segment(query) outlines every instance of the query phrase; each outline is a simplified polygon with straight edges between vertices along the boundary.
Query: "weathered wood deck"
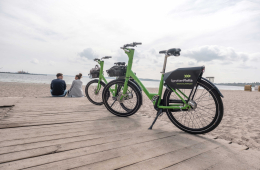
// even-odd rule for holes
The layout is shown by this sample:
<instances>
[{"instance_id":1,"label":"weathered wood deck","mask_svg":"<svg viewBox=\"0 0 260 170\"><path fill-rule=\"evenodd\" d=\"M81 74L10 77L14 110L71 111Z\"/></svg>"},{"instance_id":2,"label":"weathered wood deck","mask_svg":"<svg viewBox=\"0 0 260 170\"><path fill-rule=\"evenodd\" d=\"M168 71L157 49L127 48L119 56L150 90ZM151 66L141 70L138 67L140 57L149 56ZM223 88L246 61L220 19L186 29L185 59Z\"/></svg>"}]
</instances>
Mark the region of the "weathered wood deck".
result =
<instances>
[{"instance_id":1,"label":"weathered wood deck","mask_svg":"<svg viewBox=\"0 0 260 170\"><path fill-rule=\"evenodd\" d=\"M235 144L231 144L227 141L212 138L206 135L192 135L182 132L169 123L161 121L157 121L152 131L147 129L154 119L136 114L128 118L123 118L117 117L108 112L103 106L95 106L88 102L86 98L73 99L69 98L55 98L48 97L44 98L0 98L0 106L7 106L16 105L3 113L0 117L0 170L17 169L107 169L182 169L182 170L189 169L230 169L260 169L260 152L252 150L245 150L246 147Z\"/></svg>"}]
</instances>

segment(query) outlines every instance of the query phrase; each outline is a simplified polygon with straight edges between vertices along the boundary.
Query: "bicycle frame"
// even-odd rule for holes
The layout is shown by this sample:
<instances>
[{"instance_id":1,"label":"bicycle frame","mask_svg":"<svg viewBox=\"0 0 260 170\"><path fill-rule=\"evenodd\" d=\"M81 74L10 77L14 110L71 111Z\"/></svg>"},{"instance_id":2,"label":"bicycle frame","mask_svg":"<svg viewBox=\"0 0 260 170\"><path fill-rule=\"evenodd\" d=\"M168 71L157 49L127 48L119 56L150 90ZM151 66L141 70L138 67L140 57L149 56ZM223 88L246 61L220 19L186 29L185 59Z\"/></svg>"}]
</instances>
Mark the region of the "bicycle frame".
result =
<instances>
[{"instance_id":1,"label":"bicycle frame","mask_svg":"<svg viewBox=\"0 0 260 170\"><path fill-rule=\"evenodd\" d=\"M131 76L134 79L142 89L149 99L152 100L153 104L154 105L156 105L157 102L157 108L162 109L186 109L191 108L188 104L181 96L182 94L184 98L188 99L188 96L187 96L178 89L175 90L169 87L182 101L184 104L184 106L181 105L183 104L172 104L168 106L165 106L161 104L161 100L163 87L163 82L164 74L161 75L161 81L160 79L159 89L157 94L153 93L149 93L149 92L136 75L135 75L131 69L132 69L133 58L134 54L134 49L125 49L125 53L127 54L129 58L128 63L126 74L125 82L124 83L123 94L121 98L122 99L126 93L128 88L128 82ZM156 99L158 96L158 102L154 101L153 100L156 96ZM177 92L178 90L179 92L179 93ZM181 94L181 95L179 94L180 92Z\"/></svg>"},{"instance_id":2,"label":"bicycle frame","mask_svg":"<svg viewBox=\"0 0 260 170\"><path fill-rule=\"evenodd\" d=\"M97 61L100 66L100 71L98 83L97 89L96 93L98 93L101 88L101 84L99 83L103 80L107 85L107 80L105 78L103 74L103 70L104 62L103 60L99 60ZM116 84L115 89L111 89L110 87L109 89L113 96L114 98L116 95L115 90L116 88L117 90L117 86Z\"/></svg>"},{"instance_id":3,"label":"bicycle frame","mask_svg":"<svg viewBox=\"0 0 260 170\"><path fill-rule=\"evenodd\" d=\"M103 80L107 85L107 80L105 78L103 74L103 70L104 62L105 61L99 60L97 61L100 66L100 71L98 83L97 91L99 91L101 87L101 86L100 82Z\"/></svg>"}]
</instances>

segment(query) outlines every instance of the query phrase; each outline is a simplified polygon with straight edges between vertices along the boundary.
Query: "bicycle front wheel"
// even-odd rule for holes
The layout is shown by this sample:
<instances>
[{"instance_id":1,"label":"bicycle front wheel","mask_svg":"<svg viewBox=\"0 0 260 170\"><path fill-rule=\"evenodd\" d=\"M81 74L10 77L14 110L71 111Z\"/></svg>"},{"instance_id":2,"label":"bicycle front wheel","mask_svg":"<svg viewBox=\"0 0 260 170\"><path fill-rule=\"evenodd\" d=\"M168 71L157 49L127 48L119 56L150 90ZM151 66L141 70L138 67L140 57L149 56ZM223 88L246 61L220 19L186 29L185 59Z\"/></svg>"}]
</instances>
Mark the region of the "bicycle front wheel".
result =
<instances>
[{"instance_id":1,"label":"bicycle front wheel","mask_svg":"<svg viewBox=\"0 0 260 170\"><path fill-rule=\"evenodd\" d=\"M103 104L102 97L102 93L105 86L105 83L101 81L100 82L100 89L98 89L98 80L96 79L91 81L86 85L85 90L85 92L86 96L90 102L96 105L101 105Z\"/></svg>"},{"instance_id":2,"label":"bicycle front wheel","mask_svg":"<svg viewBox=\"0 0 260 170\"><path fill-rule=\"evenodd\" d=\"M194 95L193 101L197 107L191 110L171 109L167 109L166 113L169 118L174 125L180 129L186 132L194 134L201 134L210 132L218 126L222 119L224 111L223 104L219 94L209 83L202 80L199 80L197 83L198 87ZM171 104L181 104L181 99L171 90L166 89L164 96L164 105L168 106ZM183 94L189 97L191 90L187 89L180 89Z\"/></svg>"},{"instance_id":3,"label":"bicycle front wheel","mask_svg":"<svg viewBox=\"0 0 260 170\"><path fill-rule=\"evenodd\" d=\"M124 96L123 93L124 84L125 80L123 79L117 79L108 83L104 88L102 96L103 102L106 108L113 114L117 116L124 117L130 116L136 113L139 109L141 105L141 94L138 88L132 82L128 81L128 87L127 92Z\"/></svg>"}]
</instances>

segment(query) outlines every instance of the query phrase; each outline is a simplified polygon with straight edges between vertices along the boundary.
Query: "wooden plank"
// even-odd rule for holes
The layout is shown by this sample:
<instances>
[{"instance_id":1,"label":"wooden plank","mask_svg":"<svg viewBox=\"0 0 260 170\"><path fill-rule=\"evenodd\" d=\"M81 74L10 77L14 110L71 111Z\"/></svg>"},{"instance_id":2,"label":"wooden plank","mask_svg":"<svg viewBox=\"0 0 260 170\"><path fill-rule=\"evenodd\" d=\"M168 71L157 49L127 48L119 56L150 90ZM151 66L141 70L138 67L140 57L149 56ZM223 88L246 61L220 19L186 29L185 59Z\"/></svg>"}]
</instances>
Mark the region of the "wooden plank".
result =
<instances>
[{"instance_id":1,"label":"wooden plank","mask_svg":"<svg viewBox=\"0 0 260 170\"><path fill-rule=\"evenodd\" d=\"M25 121L16 121L14 122L10 121L0 122L0 129L13 128L21 127L32 126L53 125L52 124L68 123L79 122L89 121L104 120L111 119L115 119L118 117L111 115L113 114L110 114L106 116L108 117L101 116L93 117L89 117L85 116L84 118L64 119L60 119L52 121L48 120L40 121L41 120L31 122Z\"/></svg>"},{"instance_id":2,"label":"wooden plank","mask_svg":"<svg viewBox=\"0 0 260 170\"><path fill-rule=\"evenodd\" d=\"M102 116L102 112L94 115L92 114L84 114L76 116L73 115L73 113L70 115L59 115L51 117L41 117L43 116L36 117L30 118L32 117L27 117L19 119L12 120L12 118L7 118L9 119L3 120L2 119L1 124L5 124L10 122L10 123L14 122L18 123L20 122L24 122L33 123L39 121L43 122L50 121L61 121L69 119L77 120L81 119L88 120L88 119L90 120L99 118L103 118L105 114L108 117L115 117L115 116L111 114L107 114L105 111Z\"/></svg>"},{"instance_id":3,"label":"wooden plank","mask_svg":"<svg viewBox=\"0 0 260 170\"><path fill-rule=\"evenodd\" d=\"M82 169L115 169L123 165L127 165L131 164L148 159L179 149L197 144L201 142L198 138L198 141L192 140L186 141L186 137L182 136L179 136L168 142L163 145L158 145L157 147L146 150L145 152L141 150L137 151L140 148L138 147L135 148L135 152L131 152L133 146L121 149L121 148L100 152L89 155L63 160L61 161L30 168L28 169L67 169L79 167ZM123 156L122 153L126 153Z\"/></svg>"},{"instance_id":4,"label":"wooden plank","mask_svg":"<svg viewBox=\"0 0 260 170\"><path fill-rule=\"evenodd\" d=\"M25 122L27 121L19 122L7 122L3 124L2 122L0 125L0 129L13 128L29 126L40 126L44 125L61 124L68 123L90 121L101 120L99 119L107 120L107 118L102 118L98 117L96 118L81 118L69 119L69 120L67 119L51 121L45 121ZM111 116L111 119L113 119L113 116Z\"/></svg>"},{"instance_id":5,"label":"wooden plank","mask_svg":"<svg viewBox=\"0 0 260 170\"><path fill-rule=\"evenodd\" d=\"M195 158L200 155L209 153L207 152L210 151L211 151L219 147L217 144L210 142L204 142L196 145L190 146L192 147L187 147L171 152L168 153L145 161L140 162L135 164L129 165L123 168L119 168L122 169L127 170L146 169L152 169L150 170L157 169L163 169L173 165L175 165L179 163L185 163L186 160L190 160ZM215 161L217 158L218 157L215 157Z\"/></svg>"},{"instance_id":6,"label":"wooden plank","mask_svg":"<svg viewBox=\"0 0 260 170\"><path fill-rule=\"evenodd\" d=\"M56 134L61 133L65 133L64 130L67 130L72 132L75 131L79 131L91 129L97 128L95 129L100 129L104 128L100 125L104 125L105 128L121 126L121 125L125 125L127 122L127 125L133 124L136 126L140 126L140 124L148 123L150 122L151 124L151 120L142 121L138 122L134 120L125 119L114 119L112 120L105 120L99 121L101 120L95 121L81 122L77 123L59 124L58 125L63 125L61 126L55 126L51 125L47 126L44 125L44 128L40 128L41 126L35 126L38 127L38 128L33 128L35 127L34 125L30 131L28 128L30 127L26 127L27 129L24 129L25 127L8 129L4 129L0 130L5 132L0 133L0 135L5 137L0 139L0 140L4 141L5 140L11 140L15 139L26 138L29 136L42 136ZM16 131L12 131L10 130L17 129ZM8 134L9 129L10 131ZM57 125L57 124L53 124L56 125Z\"/></svg>"},{"instance_id":7,"label":"wooden plank","mask_svg":"<svg viewBox=\"0 0 260 170\"><path fill-rule=\"evenodd\" d=\"M32 119L41 117L44 118L48 118L53 116L57 117L62 116L80 116L88 114L88 112L89 112L91 111L77 112L73 111L66 113L68 112L64 113L60 112L50 113L41 113L35 114L37 113L31 114L19 114L12 112L12 114L9 110L9 117L8 117L9 119L15 121L13 120L29 119L29 118ZM102 110L104 109L100 110L96 110L101 113L103 112L106 112L106 110ZM90 112L93 113L93 112L94 111Z\"/></svg>"},{"instance_id":8,"label":"wooden plank","mask_svg":"<svg viewBox=\"0 0 260 170\"><path fill-rule=\"evenodd\" d=\"M65 133L87 131L89 131L96 132L92 130L98 130L102 129L106 131L108 131L110 127L111 128L120 129L124 125L127 129L131 126L136 127L140 127L140 125L148 127L151 122L152 121L147 120L143 121L124 119L114 119L116 120L97 121L93 122L95 121L85 123L85 125L75 126L75 129L71 126L67 127L68 126L60 127L54 127L47 129L49 130L43 129L32 129L31 131L25 130L27 131L22 131L8 134L4 133L1 133L1 137L2 135L5 137L0 139L3 141L7 141L28 138L34 137L38 137L52 135L56 135ZM0 145L1 147L1 143L0 141Z\"/></svg>"},{"instance_id":9,"label":"wooden plank","mask_svg":"<svg viewBox=\"0 0 260 170\"><path fill-rule=\"evenodd\" d=\"M0 154L2 154L12 152L16 152L24 150L32 149L36 148L62 144L76 142L81 142L83 141L87 143L92 143L90 144L94 145L96 141L96 145L97 144L110 142L120 140L127 139L131 137L132 136L141 135L138 133L136 134L131 131L129 133L122 131L123 134L113 135L106 137L98 137L94 139L90 139L93 137L86 136L82 136L70 138L57 139L49 141L42 141L34 143L24 144L12 146L1 147L0 150ZM141 133L144 134L148 134L150 133L148 129L147 131ZM170 132L166 132L170 134L172 133Z\"/></svg>"},{"instance_id":10,"label":"wooden plank","mask_svg":"<svg viewBox=\"0 0 260 170\"><path fill-rule=\"evenodd\" d=\"M16 108L15 106L14 111L26 112L30 112L45 111L51 111L55 110L53 109L54 107L56 111L57 110L62 111L66 111L65 112L69 110L73 111L73 108L69 108L69 109L67 108L64 110L64 108L55 106L43 107L37 106L39 107L28 107L16 105ZM101 107L100 107L93 105L92 106L84 107L80 109L76 109L74 110L83 111L87 111L90 110L88 111L103 109L105 108Z\"/></svg>"},{"instance_id":11,"label":"wooden plank","mask_svg":"<svg viewBox=\"0 0 260 170\"><path fill-rule=\"evenodd\" d=\"M24 132L26 130L30 131L36 129L48 129L56 127L63 127L64 129L64 124L54 124L52 125L44 125L40 126L26 127L13 128L5 129L1 129L0 134L7 134L17 132ZM97 121L101 123L103 123L102 124L108 121L115 121L116 124L116 121L134 121L138 119L140 122L141 124L143 120L144 121L141 116L137 115L133 115L133 116L127 118L121 117L112 116L114 117L112 118L111 116L111 120L103 119ZM79 126L87 123L83 122L78 122L80 123L74 122L76 123L71 123L66 125L66 127L73 126L73 127L78 125Z\"/></svg>"},{"instance_id":12,"label":"wooden plank","mask_svg":"<svg viewBox=\"0 0 260 170\"><path fill-rule=\"evenodd\" d=\"M220 151L223 152L223 148L220 147L215 149L207 151L192 157L171 165L163 170L174 170L178 169L193 170L203 170L208 169L212 166L222 161L226 158L226 155L222 154L219 153L218 150L222 150ZM125 169L129 169L127 168L122 168ZM173 156L173 160L175 160L174 158ZM225 154L225 151L224 152ZM157 163L157 160L156 161ZM130 167L131 169L131 166Z\"/></svg>"},{"instance_id":13,"label":"wooden plank","mask_svg":"<svg viewBox=\"0 0 260 170\"><path fill-rule=\"evenodd\" d=\"M103 116L96 114L98 115L91 115L87 116L87 115L82 114L80 115L60 115L51 117L51 116L46 117L46 116L31 117L26 117L19 119L14 119L10 118L1 120L1 124L13 123L14 122L18 123L23 122L30 123L41 122L54 121L62 121L70 119L77 120L81 119L85 119L90 120L94 118L100 118ZM108 115L111 116L112 118L112 115Z\"/></svg>"},{"instance_id":14,"label":"wooden plank","mask_svg":"<svg viewBox=\"0 0 260 170\"><path fill-rule=\"evenodd\" d=\"M128 146L136 144L142 144L142 146L147 142L151 144L153 141L161 139L166 139L168 142L168 138L172 139L171 137L175 136L174 134L164 133L159 133L155 134L146 135L140 134L137 136L133 137L134 140L127 139L106 143L95 145L92 146L85 142L80 144L78 143L71 143L40 148L18 152L5 154L6 155L0 155L0 159L2 162L8 162L8 163L0 164L0 169L4 169L8 168L11 169L15 169L14 167L24 168L58 161L81 156L83 155L87 155L104 151ZM9 162L7 161L12 161L27 158L34 157L36 158L27 159L14 162ZM50 151L55 151L55 154L49 155L45 155L46 153L50 153ZM43 154L45 156L38 157ZM65 152L65 150L69 150Z\"/></svg>"},{"instance_id":15,"label":"wooden plank","mask_svg":"<svg viewBox=\"0 0 260 170\"><path fill-rule=\"evenodd\" d=\"M0 106L13 106L20 100L22 100L22 98L18 97L0 97Z\"/></svg>"},{"instance_id":16,"label":"wooden plank","mask_svg":"<svg viewBox=\"0 0 260 170\"><path fill-rule=\"evenodd\" d=\"M238 160L227 158L227 159L214 165L208 168L211 170L220 170L224 169L229 170L249 170L247 169L254 170L259 170L259 166L258 168L253 168L255 167L250 166L250 164L246 164L242 162L239 162Z\"/></svg>"},{"instance_id":17,"label":"wooden plank","mask_svg":"<svg viewBox=\"0 0 260 170\"><path fill-rule=\"evenodd\" d=\"M80 109L67 108L66 110L60 109L55 107L55 110L53 110L53 107L33 107L33 110L27 107L19 107L18 103L14 108L11 113L16 113L17 116L21 116L25 114L28 115L44 114L47 113L63 113L80 112L78 113L84 112L88 112L97 111L101 110L102 111L107 109L103 107L94 106L96 107L91 106L84 108L86 107L84 107Z\"/></svg>"},{"instance_id":18,"label":"wooden plank","mask_svg":"<svg viewBox=\"0 0 260 170\"><path fill-rule=\"evenodd\" d=\"M191 158L179 163L173 165L165 169L166 170L172 170L179 169L192 170L213 169L236 169L245 168L245 164L248 167L245 169L256 169L260 167L260 156L258 151L253 151L258 154L257 155L251 154L246 153L246 155L243 155L243 153L247 152L247 150L241 150L236 148L232 146L233 144L227 147L222 145L222 146L218 148ZM239 156L242 154L243 156ZM231 164L235 164L235 166L233 165Z\"/></svg>"},{"instance_id":19,"label":"wooden plank","mask_svg":"<svg viewBox=\"0 0 260 170\"><path fill-rule=\"evenodd\" d=\"M134 124L127 126L109 127L98 129L94 127L86 130L78 131L66 131L66 133L62 133L54 131L56 134L41 136L33 135L22 138L14 140L8 140L0 142L0 149L3 147L19 145L24 144L34 143L46 141L51 141L59 139L63 139L64 140L67 138L71 138L89 136L87 137L94 136L105 136L113 134L119 134L129 132L133 133L137 132L141 130L148 129L145 127L135 127L131 126ZM147 128L150 123L146 123L147 124ZM130 128L131 130L128 129Z\"/></svg>"}]
</instances>

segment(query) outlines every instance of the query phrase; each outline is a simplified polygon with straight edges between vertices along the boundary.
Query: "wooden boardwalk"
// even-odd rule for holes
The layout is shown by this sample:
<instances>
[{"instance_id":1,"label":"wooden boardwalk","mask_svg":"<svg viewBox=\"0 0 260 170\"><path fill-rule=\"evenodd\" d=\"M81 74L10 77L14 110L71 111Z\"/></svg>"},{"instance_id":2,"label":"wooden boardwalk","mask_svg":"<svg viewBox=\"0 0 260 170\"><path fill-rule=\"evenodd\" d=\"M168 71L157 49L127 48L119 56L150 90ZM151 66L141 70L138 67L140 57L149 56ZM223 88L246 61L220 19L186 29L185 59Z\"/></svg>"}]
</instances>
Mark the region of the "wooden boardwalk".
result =
<instances>
[{"instance_id":1,"label":"wooden boardwalk","mask_svg":"<svg viewBox=\"0 0 260 170\"><path fill-rule=\"evenodd\" d=\"M67 98L56 98L47 97L43 98L0 98L0 109L2 109L0 116L0 170L17 169L100 169L149 169L182 169L180 170L212 169L216 170L223 169L244 169L260 169L260 152L252 150L246 150L246 147L218 139L205 135L190 135L179 130L170 123L159 121L156 123L153 130L147 130L154 119L143 116L137 114L127 118L116 117L110 113L102 106L96 106L88 102L87 98L79 98L75 99Z\"/></svg>"}]
</instances>

